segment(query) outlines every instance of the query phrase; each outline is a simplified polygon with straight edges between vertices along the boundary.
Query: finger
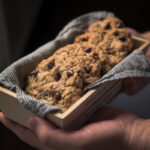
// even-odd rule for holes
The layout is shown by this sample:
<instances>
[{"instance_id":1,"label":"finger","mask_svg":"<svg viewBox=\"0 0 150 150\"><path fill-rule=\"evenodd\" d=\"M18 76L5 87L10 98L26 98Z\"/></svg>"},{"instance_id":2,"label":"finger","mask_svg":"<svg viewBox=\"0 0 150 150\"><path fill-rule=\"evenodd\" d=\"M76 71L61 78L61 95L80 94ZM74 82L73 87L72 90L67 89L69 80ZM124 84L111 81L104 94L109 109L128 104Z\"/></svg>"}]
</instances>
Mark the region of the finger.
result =
<instances>
[{"instance_id":1,"label":"finger","mask_svg":"<svg viewBox=\"0 0 150 150\"><path fill-rule=\"evenodd\" d=\"M35 132L34 134L31 130L24 127L16 123L15 122L8 119L4 116L2 112L0 112L0 120L3 124L4 125L8 128L20 138L18 139L20 139L30 145L36 148L40 148L44 146L42 145L41 144L39 140L35 134Z\"/></svg>"},{"instance_id":2,"label":"finger","mask_svg":"<svg viewBox=\"0 0 150 150\"><path fill-rule=\"evenodd\" d=\"M123 110L119 111L120 110L116 108L104 106L100 108L93 116L89 121L92 122L101 121L113 119L118 115L118 111L120 114L122 111ZM115 110L117 109L117 111Z\"/></svg>"},{"instance_id":3,"label":"finger","mask_svg":"<svg viewBox=\"0 0 150 150\"><path fill-rule=\"evenodd\" d=\"M150 31L146 32L141 35L146 39L150 41ZM146 53L146 57L150 64L150 45Z\"/></svg>"},{"instance_id":4,"label":"finger","mask_svg":"<svg viewBox=\"0 0 150 150\"><path fill-rule=\"evenodd\" d=\"M141 78L136 77L138 78L127 78L123 80L122 91L123 92L129 95L133 95L140 91L142 89L150 82L150 78L146 78L140 77Z\"/></svg>"},{"instance_id":5,"label":"finger","mask_svg":"<svg viewBox=\"0 0 150 150\"><path fill-rule=\"evenodd\" d=\"M130 28L127 28L127 30L132 34L130 35L137 36L143 38L144 38L150 41L150 31L144 33L140 33L134 29ZM149 63L150 63L150 45L146 53L146 57Z\"/></svg>"},{"instance_id":6,"label":"finger","mask_svg":"<svg viewBox=\"0 0 150 150\"><path fill-rule=\"evenodd\" d=\"M56 149L62 149L62 150L66 148L66 146L69 147L69 146L72 147L71 144L72 146L73 141L71 137L71 134L68 133L63 131L63 130L58 129L54 126L48 121L44 119L37 117L34 117L30 118L29 122L29 126L37 135L42 143L48 147Z\"/></svg>"},{"instance_id":7,"label":"finger","mask_svg":"<svg viewBox=\"0 0 150 150\"><path fill-rule=\"evenodd\" d=\"M146 57L150 65L150 45L146 53Z\"/></svg>"},{"instance_id":8,"label":"finger","mask_svg":"<svg viewBox=\"0 0 150 150\"><path fill-rule=\"evenodd\" d=\"M150 41L150 31L144 33L142 33L142 36L146 39Z\"/></svg>"},{"instance_id":9,"label":"finger","mask_svg":"<svg viewBox=\"0 0 150 150\"><path fill-rule=\"evenodd\" d=\"M146 57L149 63L150 63L150 46L149 46L146 53Z\"/></svg>"},{"instance_id":10,"label":"finger","mask_svg":"<svg viewBox=\"0 0 150 150\"><path fill-rule=\"evenodd\" d=\"M125 113L126 115L129 114L131 115L131 113L128 112L124 110L117 108L110 106L112 107L108 106L104 106L100 108L93 116L89 121L89 123L103 121L110 120L119 119L117 118L121 116L122 117ZM134 116L136 115L134 115L132 114Z\"/></svg>"},{"instance_id":11,"label":"finger","mask_svg":"<svg viewBox=\"0 0 150 150\"><path fill-rule=\"evenodd\" d=\"M141 37L142 36L139 32L134 29L128 27L127 30L132 34L130 35Z\"/></svg>"},{"instance_id":12,"label":"finger","mask_svg":"<svg viewBox=\"0 0 150 150\"><path fill-rule=\"evenodd\" d=\"M113 107L108 106L104 106L96 112L86 125L85 125L80 129L80 134L78 130L77 134L78 133L79 133L78 136L79 138L81 133L84 133L81 135L86 135L81 137L84 137L92 140L91 138L92 136L93 140L96 135L100 137L98 138L102 140L99 141L99 143L103 141L105 138L106 137L109 139L111 135L111 133L120 133L119 130L122 129L122 123L128 125L128 123L130 123L134 120L138 118L138 117L133 114L121 109ZM109 135L109 137L106 136Z\"/></svg>"}]
</instances>

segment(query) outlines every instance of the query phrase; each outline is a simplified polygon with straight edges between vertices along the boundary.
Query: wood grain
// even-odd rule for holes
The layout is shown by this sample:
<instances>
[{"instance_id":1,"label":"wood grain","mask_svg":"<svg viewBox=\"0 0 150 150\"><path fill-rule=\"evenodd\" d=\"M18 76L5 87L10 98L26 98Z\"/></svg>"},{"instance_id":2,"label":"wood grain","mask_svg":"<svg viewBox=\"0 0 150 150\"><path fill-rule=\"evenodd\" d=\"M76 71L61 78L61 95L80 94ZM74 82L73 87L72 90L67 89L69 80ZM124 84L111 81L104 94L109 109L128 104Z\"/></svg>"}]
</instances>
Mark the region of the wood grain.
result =
<instances>
[{"instance_id":1,"label":"wood grain","mask_svg":"<svg viewBox=\"0 0 150 150\"><path fill-rule=\"evenodd\" d=\"M52 122L57 126L61 128L67 129L72 128L70 129L77 128L83 124L102 104L106 102L111 100L113 96L115 96L121 88L121 80L117 81L114 81L102 84L102 85L95 89L89 91L84 95L74 104L66 111L63 113L47 113L46 118ZM0 87L0 108L1 110L7 118L11 119L24 126L28 127L28 119L32 116L34 116L34 114L26 109L21 105L17 99L16 93L2 87ZM145 53L149 45L149 41L138 37L133 36L134 44L134 48L141 50Z\"/></svg>"}]
</instances>

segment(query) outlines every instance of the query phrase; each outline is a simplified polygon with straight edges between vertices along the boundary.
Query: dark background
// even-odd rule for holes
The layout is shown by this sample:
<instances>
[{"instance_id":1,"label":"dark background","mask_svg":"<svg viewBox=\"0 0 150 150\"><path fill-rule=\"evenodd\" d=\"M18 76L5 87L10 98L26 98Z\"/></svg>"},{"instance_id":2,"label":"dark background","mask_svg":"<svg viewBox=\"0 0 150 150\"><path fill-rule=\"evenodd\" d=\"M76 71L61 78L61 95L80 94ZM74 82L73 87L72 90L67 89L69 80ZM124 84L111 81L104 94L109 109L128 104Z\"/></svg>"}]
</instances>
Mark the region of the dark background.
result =
<instances>
[{"instance_id":1,"label":"dark background","mask_svg":"<svg viewBox=\"0 0 150 150\"><path fill-rule=\"evenodd\" d=\"M143 32L150 29L150 18L149 20L150 14L150 7L148 3L148 0L136 1L137 2L132 1L128 2L129 1L122 1L124 0L119 1L99 0L93 0L89 1L81 0L80 1L76 0L64 0L57 0L53 1L49 0L45 0L42 7L41 12L37 20L31 37L30 42L27 47L26 50L25 54L29 53L30 51L35 49L39 46L53 39L57 34L63 27L68 22L74 18L86 13L93 11L97 11L104 10L113 12L117 15L116 16L123 20L126 25L135 29L139 31L139 32Z\"/></svg>"},{"instance_id":2,"label":"dark background","mask_svg":"<svg viewBox=\"0 0 150 150\"><path fill-rule=\"evenodd\" d=\"M34 50L38 47L47 42L53 39L63 27L66 23L74 18L86 13L93 11L107 10L115 13L117 17L118 17L124 21L126 25L135 29L141 32L145 31L150 30L150 17L149 13L150 7L147 0L138 1L134 2L135 1L126 2L128 1L111 1L103 0L79 1L74 1L54 0L56 1L48 0L44 0L42 6L41 10L37 19L27 46L24 52L24 55L29 53ZM0 144L0 148L4 150L16 149L17 150L27 150L32 149L31 147L27 145L22 142L12 133L8 130L2 125L0 124L1 135L0 137L4 139L2 141Z\"/></svg>"}]
</instances>

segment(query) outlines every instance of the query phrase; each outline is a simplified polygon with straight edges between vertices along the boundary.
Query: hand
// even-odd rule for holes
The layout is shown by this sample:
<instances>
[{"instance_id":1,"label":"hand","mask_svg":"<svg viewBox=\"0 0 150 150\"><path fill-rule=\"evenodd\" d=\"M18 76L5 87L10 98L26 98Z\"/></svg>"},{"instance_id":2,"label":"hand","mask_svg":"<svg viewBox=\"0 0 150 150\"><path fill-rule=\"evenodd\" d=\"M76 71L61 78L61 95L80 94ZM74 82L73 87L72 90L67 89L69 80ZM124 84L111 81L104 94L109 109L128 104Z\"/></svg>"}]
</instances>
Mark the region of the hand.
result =
<instances>
[{"instance_id":1,"label":"hand","mask_svg":"<svg viewBox=\"0 0 150 150\"><path fill-rule=\"evenodd\" d=\"M13 121L10 120L5 117L1 111L0 114L0 122L3 124L15 134L19 137L19 139L32 146L38 149L45 150L49 150L46 148L45 147L38 138L36 134L29 129L22 126Z\"/></svg>"},{"instance_id":2,"label":"hand","mask_svg":"<svg viewBox=\"0 0 150 150\"><path fill-rule=\"evenodd\" d=\"M140 137L143 137L141 131L145 131L145 127L143 123L145 121L132 114L120 109L109 107L104 107L100 109L88 123L88 124L78 130L74 131L65 131L57 128L53 126L50 122L45 120L38 117L34 117L29 119L29 125L32 130L23 127L9 120L1 113L0 116L0 120L4 125L15 133L20 139L34 147L44 150L81 150L95 150L99 149L104 150L134 150L137 145L139 149L146 150L144 146L140 141ZM147 148L150 149L149 141L147 141Z\"/></svg>"},{"instance_id":3,"label":"hand","mask_svg":"<svg viewBox=\"0 0 150 150\"><path fill-rule=\"evenodd\" d=\"M150 82L150 78L142 78L138 77L140 78L136 77L138 78L127 78L123 80L123 92L124 92L129 95L131 95L135 94L141 90ZM144 38L150 41L150 31L148 32L142 33L144 34L139 33L135 30L130 28L128 28L129 31L132 35ZM150 46L148 50L147 49L146 57L150 64Z\"/></svg>"}]
</instances>

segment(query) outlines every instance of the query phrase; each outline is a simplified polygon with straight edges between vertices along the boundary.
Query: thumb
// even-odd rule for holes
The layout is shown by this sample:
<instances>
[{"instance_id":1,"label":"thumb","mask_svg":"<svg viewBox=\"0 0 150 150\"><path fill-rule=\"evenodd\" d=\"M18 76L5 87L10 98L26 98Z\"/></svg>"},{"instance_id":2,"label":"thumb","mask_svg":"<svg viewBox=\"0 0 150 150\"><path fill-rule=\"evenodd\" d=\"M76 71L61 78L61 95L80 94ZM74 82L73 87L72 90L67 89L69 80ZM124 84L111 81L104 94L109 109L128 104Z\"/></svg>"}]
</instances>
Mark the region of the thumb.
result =
<instances>
[{"instance_id":1,"label":"thumb","mask_svg":"<svg viewBox=\"0 0 150 150\"><path fill-rule=\"evenodd\" d=\"M39 117L31 117L28 122L29 128L31 128L36 135L37 135L39 139L44 145L49 146L50 143L49 142L51 137L53 137L55 133L54 134L55 128L49 121L48 121Z\"/></svg>"},{"instance_id":2,"label":"thumb","mask_svg":"<svg viewBox=\"0 0 150 150\"><path fill-rule=\"evenodd\" d=\"M66 133L63 131L58 129L52 124L48 121L39 117L31 117L28 122L29 127L33 130L38 137L41 142L46 146L50 148L54 148L54 147L56 148L57 146L57 148L68 143L70 138L68 138L67 133Z\"/></svg>"},{"instance_id":3,"label":"thumb","mask_svg":"<svg viewBox=\"0 0 150 150\"><path fill-rule=\"evenodd\" d=\"M150 31L146 32L141 35L148 40L150 41Z\"/></svg>"},{"instance_id":4,"label":"thumb","mask_svg":"<svg viewBox=\"0 0 150 150\"><path fill-rule=\"evenodd\" d=\"M150 82L150 78L142 77L137 77L135 78L126 78L123 80L123 84L122 91L127 94L129 95L133 95L137 93L141 90Z\"/></svg>"},{"instance_id":5,"label":"thumb","mask_svg":"<svg viewBox=\"0 0 150 150\"><path fill-rule=\"evenodd\" d=\"M48 121L46 119L42 119L42 118L35 116L37 117L33 116L35 117L31 117L28 122L29 127L35 132L37 132L40 125L40 128L44 128L48 129L52 128L51 129L55 128L54 125L53 125Z\"/></svg>"}]
</instances>

